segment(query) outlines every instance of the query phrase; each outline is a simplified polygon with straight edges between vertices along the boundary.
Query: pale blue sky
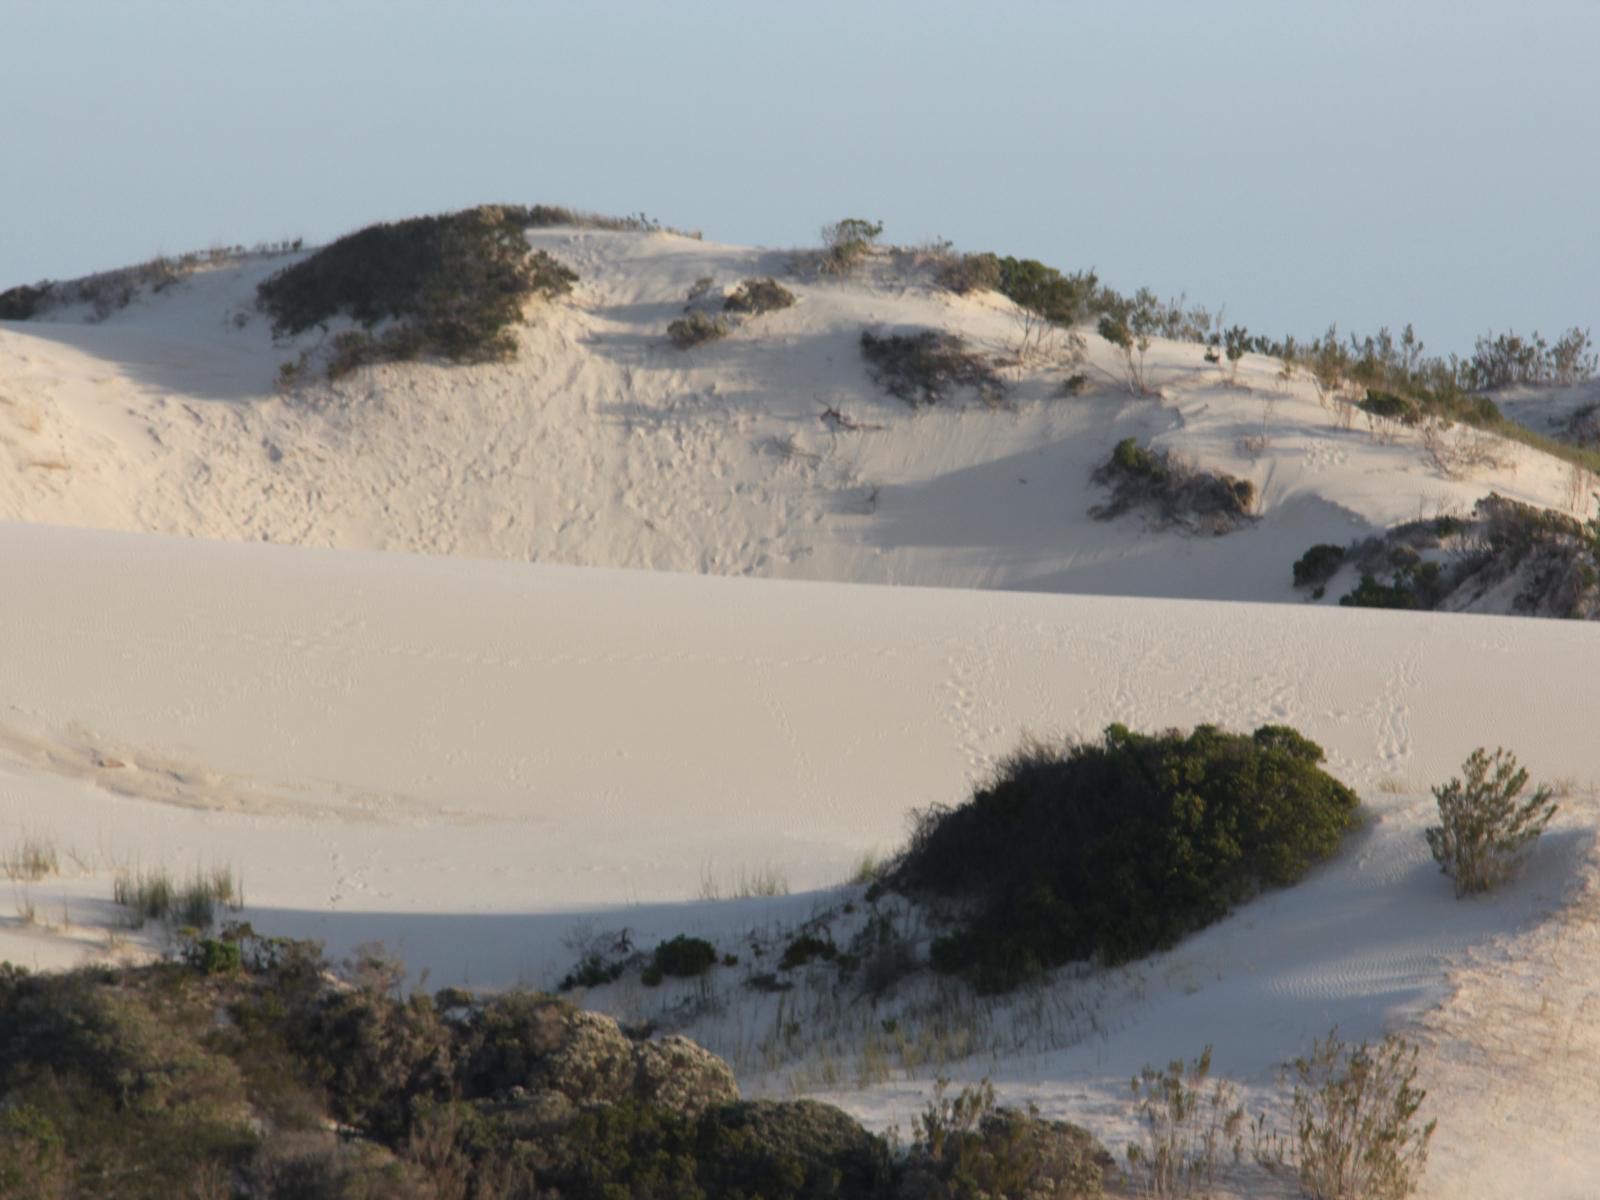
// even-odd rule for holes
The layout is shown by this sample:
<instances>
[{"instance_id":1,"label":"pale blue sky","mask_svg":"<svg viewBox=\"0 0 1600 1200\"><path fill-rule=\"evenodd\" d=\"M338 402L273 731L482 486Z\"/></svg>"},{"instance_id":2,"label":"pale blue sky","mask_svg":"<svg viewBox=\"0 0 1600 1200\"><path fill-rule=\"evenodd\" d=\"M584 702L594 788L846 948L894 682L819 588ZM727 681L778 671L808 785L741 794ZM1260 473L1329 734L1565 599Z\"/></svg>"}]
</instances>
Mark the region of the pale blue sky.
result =
<instances>
[{"instance_id":1,"label":"pale blue sky","mask_svg":"<svg viewBox=\"0 0 1600 1200\"><path fill-rule=\"evenodd\" d=\"M1094 267L1115 287L1187 293L1260 332L1314 334L1336 319L1345 331L1413 321L1430 349L1467 351L1476 332L1600 326L1600 2L1388 2L848 3L524 3L301 0L0 0L0 287L122 265L160 253L299 235L319 241L371 221L495 200L560 203L616 213L640 211L722 240L786 246L814 241L821 224L846 214L881 219L895 242L943 235L964 248L1020 253L1066 268Z\"/></svg>"}]
</instances>

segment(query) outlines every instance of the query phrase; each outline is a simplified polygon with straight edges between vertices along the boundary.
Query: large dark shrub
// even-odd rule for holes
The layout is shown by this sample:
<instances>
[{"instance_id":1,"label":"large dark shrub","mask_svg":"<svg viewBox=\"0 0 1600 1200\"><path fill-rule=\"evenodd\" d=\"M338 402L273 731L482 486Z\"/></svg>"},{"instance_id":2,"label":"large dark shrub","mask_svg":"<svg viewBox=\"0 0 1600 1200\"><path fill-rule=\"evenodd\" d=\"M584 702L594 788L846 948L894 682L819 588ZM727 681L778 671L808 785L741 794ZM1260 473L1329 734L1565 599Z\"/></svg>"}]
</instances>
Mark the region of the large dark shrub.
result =
<instances>
[{"instance_id":1,"label":"large dark shrub","mask_svg":"<svg viewBox=\"0 0 1600 1200\"><path fill-rule=\"evenodd\" d=\"M521 224L500 207L487 206L454 213L373 225L341 238L263 281L258 287L258 303L272 316L275 335L294 335L342 314L356 320L369 332L350 336L341 351L344 366L434 354L455 361L506 360L516 352L511 329L521 319L524 302L536 295L557 295L569 290L577 275L545 253L530 249ZM381 334L371 332L380 322L397 322Z\"/></svg>"},{"instance_id":2,"label":"large dark shrub","mask_svg":"<svg viewBox=\"0 0 1600 1200\"><path fill-rule=\"evenodd\" d=\"M1030 744L1004 762L994 778L958 809L936 807L921 814L909 848L890 880L911 895L959 901L969 914L932 948L936 968L966 974L983 991L1004 991L1062 963L1092 958L1114 963L1149 954L1216 920L1263 888L1288 885L1333 852L1355 821L1356 795L1320 769L1322 749L1285 726L1264 726L1248 737L1201 725L1191 733L1140 734L1113 724L1099 741L1056 748Z\"/></svg>"}]
</instances>

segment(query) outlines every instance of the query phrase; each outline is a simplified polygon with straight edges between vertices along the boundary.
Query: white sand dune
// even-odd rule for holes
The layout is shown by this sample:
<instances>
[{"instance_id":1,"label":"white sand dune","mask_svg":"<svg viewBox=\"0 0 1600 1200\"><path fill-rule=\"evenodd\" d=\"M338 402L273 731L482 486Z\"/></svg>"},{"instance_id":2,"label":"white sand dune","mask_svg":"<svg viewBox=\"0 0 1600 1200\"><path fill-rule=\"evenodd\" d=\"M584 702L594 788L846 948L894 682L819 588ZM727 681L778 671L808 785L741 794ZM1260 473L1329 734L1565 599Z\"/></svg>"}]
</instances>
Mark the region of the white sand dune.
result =
<instances>
[{"instance_id":1,"label":"white sand dune","mask_svg":"<svg viewBox=\"0 0 1600 1200\"><path fill-rule=\"evenodd\" d=\"M860 330L951 329L1000 354L1017 340L1008 302L990 294L961 299L931 287L929 270L897 258L852 281L786 279L800 302L746 323L727 340L681 352L664 335L696 278L728 286L747 276L783 271L789 255L658 234L549 230L529 236L581 274L574 297L533 311L517 363L490 367L382 367L283 397L273 393L277 367L322 335L274 347L265 318L252 310L253 286L283 260L256 261L205 271L93 324L71 309L40 322L0 324L0 463L0 517L219 538L781 578L1227 599L1291 600L1290 565L1313 542L1344 542L1415 517L1465 511L1491 489L1533 503L1564 507L1573 495L1567 466L1515 443L1498 446L1505 465L1461 480L1440 475L1411 433L1384 445L1360 425L1343 431L1304 378L1280 384L1276 361L1248 355L1234 385L1191 344L1157 343L1147 370L1160 399L1131 396L1117 350L1090 334L1087 395L1062 400L1053 395L1072 367L1042 363L1009 372L1011 411L988 412L971 400L917 413L872 385L858 349ZM1088 477L1123 436L1139 436L1255 482L1262 494L1262 522L1222 540L1145 533L1137 516L1104 525L1084 515L1102 497ZM820 419L830 405L869 429L851 432ZM1266 432L1267 447L1246 455L1240 441Z\"/></svg>"},{"instance_id":2,"label":"white sand dune","mask_svg":"<svg viewBox=\"0 0 1600 1200\"><path fill-rule=\"evenodd\" d=\"M1595 887L1595 800L1580 788L1521 883L1490 901L1458 904L1422 846L1426 782L1447 777L1472 745L1508 743L1549 777L1600 778L1585 695L1596 665L1590 626L1500 617L1434 617L1298 607L784 583L222 544L10 524L0 528L5 578L0 594L0 795L7 823L61 847L68 875L26 888L43 924L0 926L0 956L48 966L104 951L110 877L117 866L230 864L245 880L248 918L263 930L326 937L335 953L381 938L434 982L550 985L574 958L563 942L588 924L629 926L643 940L688 930L732 937L753 925L807 916L826 896L716 906L694 901L704 876L772 866L802 892L837 884L861 850L895 844L911 807L955 799L1024 729L1092 734L1114 719L1140 726L1289 722L1325 745L1333 769L1369 796L1376 820L1337 863L1300 888L1265 898L1144 968L1137 1002L1098 1017L1104 1033L1054 1056L972 1064L1058 1110L1115 1133L1129 1073L1215 1042L1218 1069L1269 1090L1274 1068L1336 1022L1355 1037L1408 1027L1441 1047L1437 1178L1472 1196L1484 1163L1545 1167L1546 1142L1483 1142L1494 1113L1547 1103L1549 1078L1592 1079L1600 1061L1591 1015L1600 957L1593 924L1561 908L1564 896ZM922 1084L838 1096L847 1107L904 1123ZM1549 979L1524 1040L1472 1016L1531 1007L1525 978ZM1575 1171L1599 1166L1587 1141L1569 1149Z\"/></svg>"},{"instance_id":3,"label":"white sand dune","mask_svg":"<svg viewBox=\"0 0 1600 1200\"><path fill-rule=\"evenodd\" d=\"M903 260L853 282L791 281L800 303L685 354L662 336L691 282L781 271L784 255L665 236L553 229L531 236L582 275L574 297L534 311L514 365L384 367L284 396L272 391L277 366L315 338L277 347L249 303L271 260L216 268L93 324L77 313L0 326L0 857L29 837L58 848L59 875L0 884L0 958L45 968L162 948L160 931L123 932L109 893L119 869L232 867L259 931L324 938L335 955L380 939L434 985L551 986L583 937L625 927L639 944L688 931L732 945L838 907L855 860L901 842L911 809L960 799L1025 732L1092 736L1105 726L1292 725L1327 748L1330 770L1363 793L1369 822L1333 864L1136 968L1072 978L981 1014L988 1040L950 1071L1089 1125L1117 1146L1131 1134L1126 1079L1140 1067L1216 1047L1215 1067L1266 1108L1282 1107L1278 1068L1335 1024L1356 1039L1398 1029L1419 1040L1439 1133L1423 1196L1590 1197L1600 1176L1600 799L1592 696L1600 654L1592 625L1495 616L1379 613L1292 601L1288 566L1306 547L1469 506L1489 490L1557 508L1571 501L1567 467L1520 445L1500 446L1503 465L1464 480L1441 476L1415 441L1340 429L1303 382L1280 387L1271 362L1249 358L1232 386L1190 346L1159 344L1150 362L1159 397L1130 396L1111 348L1091 336L1088 394L1052 398L1066 367L1041 363L1011 374L1010 410L967 404L914 413L872 386L855 345L862 326L953 328L998 351L1015 336L1003 301L934 293ZM1426 853L1429 792L1477 745L1509 747L1542 779L1563 781L1562 813L1517 882L1489 899L1458 903ZM1220 539L1089 520L1090 472L1121 436L1143 436L1259 485L1261 521ZM760 1057L775 1003L738 987L746 967L719 969L725 1009L679 1022L739 1063L748 1088L817 1090L882 1127L925 1104L934 1065L854 1087L848 1020L800 1054ZM702 893L763 871L786 878L791 896L711 903ZM674 998L611 988L588 998L618 1011L663 1013ZM828 405L875 429L844 431L819 419Z\"/></svg>"}]
</instances>

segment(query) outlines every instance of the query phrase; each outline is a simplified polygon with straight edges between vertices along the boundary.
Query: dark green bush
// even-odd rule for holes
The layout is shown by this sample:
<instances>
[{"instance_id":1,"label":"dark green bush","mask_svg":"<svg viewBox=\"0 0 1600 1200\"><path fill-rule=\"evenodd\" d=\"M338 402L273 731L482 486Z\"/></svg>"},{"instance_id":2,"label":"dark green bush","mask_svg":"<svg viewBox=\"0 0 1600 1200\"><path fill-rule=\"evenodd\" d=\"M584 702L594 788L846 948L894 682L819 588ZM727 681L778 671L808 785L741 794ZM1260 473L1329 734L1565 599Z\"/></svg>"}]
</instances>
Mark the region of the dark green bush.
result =
<instances>
[{"instance_id":1,"label":"dark green bush","mask_svg":"<svg viewBox=\"0 0 1600 1200\"><path fill-rule=\"evenodd\" d=\"M1371 573L1363 573L1358 586L1339 600L1340 606L1385 609L1409 610L1419 607L1412 590L1405 582L1403 576L1397 575L1393 582L1386 584L1380 583Z\"/></svg>"},{"instance_id":2,"label":"dark green bush","mask_svg":"<svg viewBox=\"0 0 1600 1200\"><path fill-rule=\"evenodd\" d=\"M0 320L21 321L31 320L39 311L54 286L48 282L42 282L36 285L20 285L0 292Z\"/></svg>"},{"instance_id":3,"label":"dark green bush","mask_svg":"<svg viewBox=\"0 0 1600 1200\"><path fill-rule=\"evenodd\" d=\"M1325 583L1330 580L1344 562L1346 551L1342 546L1324 543L1313 546L1293 564L1293 579L1295 587L1314 587Z\"/></svg>"},{"instance_id":4,"label":"dark green bush","mask_svg":"<svg viewBox=\"0 0 1600 1200\"><path fill-rule=\"evenodd\" d=\"M774 279L769 277L744 280L724 301L724 310L758 315L787 308L795 303L794 295Z\"/></svg>"},{"instance_id":5,"label":"dark green bush","mask_svg":"<svg viewBox=\"0 0 1600 1200\"><path fill-rule=\"evenodd\" d=\"M718 956L713 944L703 939L680 934L656 947L651 964L661 976L680 978L693 978L704 974L716 964Z\"/></svg>"},{"instance_id":6,"label":"dark green bush","mask_svg":"<svg viewBox=\"0 0 1600 1200\"><path fill-rule=\"evenodd\" d=\"M997 396L1004 391L1003 381L981 355L969 349L961 335L933 330L924 330L910 335L894 334L880 337L864 329L859 343L873 380L892 395L915 407L931 406L944 400L954 387L971 386L986 396Z\"/></svg>"},{"instance_id":7,"label":"dark green bush","mask_svg":"<svg viewBox=\"0 0 1600 1200\"><path fill-rule=\"evenodd\" d=\"M1412 427L1420 422L1422 413L1418 404L1409 398L1390 392L1369 388L1357 407L1375 418L1392 421Z\"/></svg>"},{"instance_id":8,"label":"dark green bush","mask_svg":"<svg viewBox=\"0 0 1600 1200\"><path fill-rule=\"evenodd\" d=\"M798 936L789 943L780 959L780 969L788 970L804 965L818 958L832 961L837 955L837 948L832 940L807 933Z\"/></svg>"},{"instance_id":9,"label":"dark green bush","mask_svg":"<svg viewBox=\"0 0 1600 1200\"><path fill-rule=\"evenodd\" d=\"M400 360L430 353L455 361L496 361L515 355L512 328L521 320L524 302L537 295L552 296L568 292L577 275L548 255L529 248L521 224L499 207L487 206L454 213L373 225L341 238L264 280L258 287L258 303L272 317L275 335L294 335L342 314L357 321L367 332L350 334L336 350L341 368L347 370L367 362ZM398 323L379 335L373 328L386 320Z\"/></svg>"},{"instance_id":10,"label":"dark green bush","mask_svg":"<svg viewBox=\"0 0 1600 1200\"><path fill-rule=\"evenodd\" d=\"M668 324L667 335L678 349L683 350L725 337L731 331L728 323L721 318L712 318L701 312L693 312Z\"/></svg>"},{"instance_id":11,"label":"dark green bush","mask_svg":"<svg viewBox=\"0 0 1600 1200\"><path fill-rule=\"evenodd\" d=\"M892 885L915 896L959 901L971 913L932 946L935 968L967 975L982 991L1005 991L1066 962L1091 958L1114 963L1149 954L1220 918L1263 888L1289 885L1334 851L1355 822L1356 796L1320 768L1322 749L1285 726L1264 726L1248 737L1201 725L1191 733L1138 734L1113 724L1100 741L1057 748L1029 745L1004 762L994 778L958 809L936 807L920 814L910 847L892 875Z\"/></svg>"},{"instance_id":12,"label":"dark green bush","mask_svg":"<svg viewBox=\"0 0 1600 1200\"><path fill-rule=\"evenodd\" d=\"M998 290L1019 306L1055 324L1069 326L1087 316L1096 293L1097 280L1093 272L1067 275L1036 260L1006 257L998 260Z\"/></svg>"}]
</instances>

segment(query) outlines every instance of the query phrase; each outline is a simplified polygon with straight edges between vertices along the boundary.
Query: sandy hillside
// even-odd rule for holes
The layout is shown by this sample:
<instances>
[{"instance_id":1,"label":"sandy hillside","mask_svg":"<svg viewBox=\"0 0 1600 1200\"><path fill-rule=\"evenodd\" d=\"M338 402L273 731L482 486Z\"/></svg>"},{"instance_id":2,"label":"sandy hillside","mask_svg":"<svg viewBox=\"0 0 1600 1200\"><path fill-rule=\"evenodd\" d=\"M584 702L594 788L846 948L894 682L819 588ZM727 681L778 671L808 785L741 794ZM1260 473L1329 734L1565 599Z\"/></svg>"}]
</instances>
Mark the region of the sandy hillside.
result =
<instances>
[{"instance_id":1,"label":"sandy hillside","mask_svg":"<svg viewBox=\"0 0 1600 1200\"><path fill-rule=\"evenodd\" d=\"M1306 377L1280 381L1277 360L1248 355L1233 383L1192 344L1156 342L1146 368L1155 396L1132 395L1118 350L1089 331L1081 369L1048 354L1003 370L1006 409L991 412L968 390L935 409L914 411L873 384L859 349L860 331L957 331L982 352L1005 358L1019 339L1014 306L992 292L959 297L932 286L932 270L904 252L880 258L848 281L789 270L791 253L724 246L663 233L535 229L529 239L580 274L573 295L532 308L515 364L471 367L385 366L278 394L277 369L326 335L314 332L274 346L267 319L254 309L254 286L288 259L251 259L202 271L96 321L83 305L0 326L0 462L0 518L206 537L763 577L1227 599L1291 600L1290 564L1314 542L1345 542L1418 517L1465 513L1488 491L1566 510L1575 492L1567 464L1495 438L1493 463L1447 478L1410 432L1387 444L1358 421L1344 430ZM1218 540L1151 531L1136 514L1103 524L1085 516L1105 495L1088 477L1128 435L1253 482L1259 491L1259 524ZM697 279L721 289L766 273L781 276L799 303L748 321L726 340L680 352L664 336ZM1090 385L1083 396L1059 397L1062 380L1082 369ZM858 429L824 417L831 407Z\"/></svg>"},{"instance_id":2,"label":"sandy hillside","mask_svg":"<svg viewBox=\"0 0 1600 1200\"><path fill-rule=\"evenodd\" d=\"M1486 493L1581 513L1566 463L1497 438L1478 470L1447 476L1415 435L1343 428L1306 379L1278 380L1276 361L1247 356L1234 383L1190 344L1157 343L1147 368L1154 395L1132 394L1115 348L1089 333L1082 367L1045 355L1005 370L1003 405L967 393L920 412L881 392L861 361L860 331L949 330L1002 357L1018 336L1009 301L939 292L913 254L885 255L848 282L787 273L790 255L659 234L553 228L529 237L581 275L572 295L531 308L514 364L384 366L279 392L277 370L324 335L274 343L253 289L286 259L247 258L206 269L98 320L82 308L0 325L0 860L45 846L56 868L0 880L0 959L44 969L169 951L169 930L129 927L112 896L119 876L228 869L243 885L242 916L264 933L323 938L335 957L380 940L429 985L552 987L588 947L696 934L741 957L705 986L595 988L585 1003L691 1034L733 1062L748 1093L824 1095L877 1128L908 1128L938 1075L995 1081L1002 1097L1086 1124L1119 1152L1133 1133L1128 1077L1214 1045L1214 1065L1258 1109L1283 1117L1281 1067L1335 1025L1350 1039L1401 1031L1419 1042L1438 1133L1423 1197L1594 1197L1600 1049L1600 755L1590 701L1600 657L1593 624L1473 614L1387 613L1305 602L1289 566L1313 542L1343 543L1416 518L1465 514ZM1164 953L1114 971L1067 971L1006 1001L980 1001L921 977L878 1006L832 988L822 971L781 996L750 989L760 958L809 921L845 940L867 917L856 866L901 844L912 809L961 800L1025 734L1093 736L1113 721L1141 728L1290 724L1326 748L1329 769L1362 795L1365 824L1334 861ZM1475 746L1506 746L1561 794L1561 813L1516 881L1488 898L1458 903L1426 851L1431 792ZM1128 436L1256 484L1256 518L1222 537L1155 528L1138 512L1100 522L1091 472ZM720 286L778 273L799 302L746 322L724 341L679 352L664 336L698 279ZM1515 419L1553 431L1590 401L1578 392L1510 397ZM1250 1167L1226 1180L1231 1195L1291 1195ZM1057 395L1074 370L1089 375L1083 395Z\"/></svg>"}]
</instances>

